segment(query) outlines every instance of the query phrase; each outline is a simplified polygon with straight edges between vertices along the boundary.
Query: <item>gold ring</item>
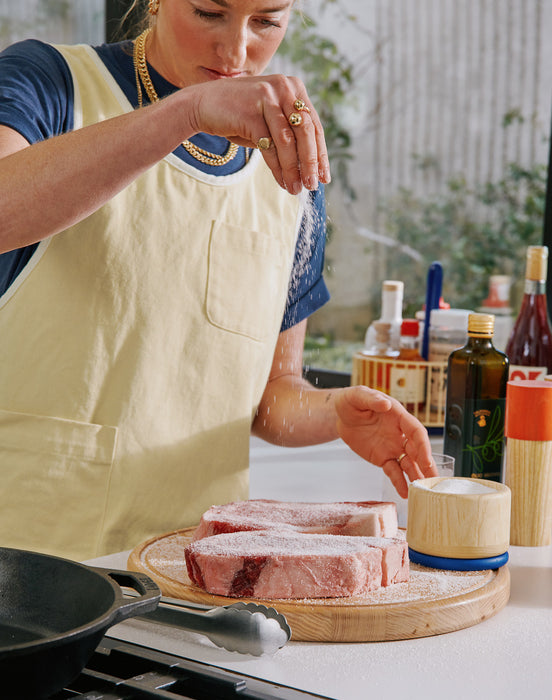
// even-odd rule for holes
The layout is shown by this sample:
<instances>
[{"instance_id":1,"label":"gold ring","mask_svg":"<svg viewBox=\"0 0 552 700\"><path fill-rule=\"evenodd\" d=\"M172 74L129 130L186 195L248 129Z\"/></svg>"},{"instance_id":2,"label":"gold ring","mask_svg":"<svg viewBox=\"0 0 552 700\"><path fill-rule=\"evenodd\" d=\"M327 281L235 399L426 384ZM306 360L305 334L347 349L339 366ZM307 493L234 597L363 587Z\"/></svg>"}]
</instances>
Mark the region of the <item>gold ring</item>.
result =
<instances>
[{"instance_id":1,"label":"gold ring","mask_svg":"<svg viewBox=\"0 0 552 700\"><path fill-rule=\"evenodd\" d=\"M303 118L301 114L297 112L294 112L289 115L288 120L289 124L292 126L298 126L302 124L303 120Z\"/></svg>"},{"instance_id":2,"label":"gold ring","mask_svg":"<svg viewBox=\"0 0 552 700\"><path fill-rule=\"evenodd\" d=\"M307 107L305 102L301 98L297 98L294 103L294 108L298 111L305 111L309 113L310 113L310 109Z\"/></svg>"},{"instance_id":3,"label":"gold ring","mask_svg":"<svg viewBox=\"0 0 552 700\"><path fill-rule=\"evenodd\" d=\"M398 464L400 465L403 458L404 459L407 455L407 454L403 452L397 459Z\"/></svg>"},{"instance_id":4,"label":"gold ring","mask_svg":"<svg viewBox=\"0 0 552 700\"><path fill-rule=\"evenodd\" d=\"M268 137L263 137L258 140L258 141L256 145L258 149L263 150L267 150L271 147L272 143L272 139Z\"/></svg>"}]
</instances>

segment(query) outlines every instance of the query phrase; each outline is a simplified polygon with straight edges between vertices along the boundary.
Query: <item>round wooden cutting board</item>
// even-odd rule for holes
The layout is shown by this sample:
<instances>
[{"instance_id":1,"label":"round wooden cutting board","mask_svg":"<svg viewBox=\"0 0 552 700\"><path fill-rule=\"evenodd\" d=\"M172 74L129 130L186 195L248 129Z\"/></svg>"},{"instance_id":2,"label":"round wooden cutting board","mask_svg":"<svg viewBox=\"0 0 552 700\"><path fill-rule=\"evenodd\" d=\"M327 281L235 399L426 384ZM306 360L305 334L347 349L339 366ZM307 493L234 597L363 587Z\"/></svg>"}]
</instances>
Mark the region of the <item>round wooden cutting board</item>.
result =
<instances>
[{"instance_id":1,"label":"round wooden cutting board","mask_svg":"<svg viewBox=\"0 0 552 700\"><path fill-rule=\"evenodd\" d=\"M274 608L285 616L291 628L293 641L348 642L386 641L417 638L451 632L477 624L499 612L508 602L510 591L510 576L506 566L496 570L465 572L433 570L411 563L411 580L407 583L395 584L360 597L289 600L272 600L248 599ZM128 564L130 570L146 573L157 583L165 596L216 606L234 603L237 599L209 594L192 583L187 574L183 548L191 541L194 527L153 538L137 546L130 554Z\"/></svg>"}]
</instances>

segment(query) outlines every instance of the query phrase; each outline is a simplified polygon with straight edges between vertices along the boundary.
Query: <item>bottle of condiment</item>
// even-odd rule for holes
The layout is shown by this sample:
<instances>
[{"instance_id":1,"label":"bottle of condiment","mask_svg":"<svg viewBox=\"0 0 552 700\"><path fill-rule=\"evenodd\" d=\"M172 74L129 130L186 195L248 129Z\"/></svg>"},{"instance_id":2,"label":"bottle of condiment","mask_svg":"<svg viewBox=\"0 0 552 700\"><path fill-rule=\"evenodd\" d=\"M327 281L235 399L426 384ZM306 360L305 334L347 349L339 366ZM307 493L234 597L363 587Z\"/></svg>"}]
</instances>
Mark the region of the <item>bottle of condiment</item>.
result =
<instances>
[{"instance_id":1,"label":"bottle of condiment","mask_svg":"<svg viewBox=\"0 0 552 700\"><path fill-rule=\"evenodd\" d=\"M381 316L368 327L365 337L365 349L369 351L373 348L376 342L376 329L375 324L381 322L390 324L389 336L392 349L398 351L399 347L400 330L402 321L402 310L404 287L403 281L385 280L382 285L381 304Z\"/></svg>"},{"instance_id":2,"label":"bottle of condiment","mask_svg":"<svg viewBox=\"0 0 552 700\"><path fill-rule=\"evenodd\" d=\"M452 351L464 345L467 339L468 317L472 311L461 309L452 309L434 309L430 312L429 345L428 361L433 364L430 370L430 403L432 411L444 413L446 393L446 366L450 355Z\"/></svg>"},{"instance_id":3,"label":"bottle of condiment","mask_svg":"<svg viewBox=\"0 0 552 700\"><path fill-rule=\"evenodd\" d=\"M391 369L391 395L398 400L412 413L416 414L423 409L425 401L426 373L425 363L419 351L419 337L420 331L418 319L404 319L402 322L398 357Z\"/></svg>"},{"instance_id":4,"label":"bottle of condiment","mask_svg":"<svg viewBox=\"0 0 552 700\"><path fill-rule=\"evenodd\" d=\"M515 323L506 347L506 352L510 362L510 380L523 379L528 380L543 379L547 374L552 373L552 332L548 316L546 290L548 251L547 246L529 246L527 252L524 296L523 297L520 311Z\"/></svg>"},{"instance_id":5,"label":"bottle of condiment","mask_svg":"<svg viewBox=\"0 0 552 700\"><path fill-rule=\"evenodd\" d=\"M374 338L372 346L364 350L362 354L373 358L367 370L366 384L385 393L390 394L392 364L387 361L397 359L399 354L399 350L394 349L391 338L392 328L392 323L381 321L374 321L371 326L374 332Z\"/></svg>"},{"instance_id":6,"label":"bottle of condiment","mask_svg":"<svg viewBox=\"0 0 552 700\"><path fill-rule=\"evenodd\" d=\"M493 346L494 315L470 314L468 320L468 340L465 346L452 352L448 361L444 445L444 453L455 457L455 476L482 478L501 481L505 439L504 434L505 408L509 365L507 356Z\"/></svg>"},{"instance_id":7,"label":"bottle of condiment","mask_svg":"<svg viewBox=\"0 0 552 700\"><path fill-rule=\"evenodd\" d=\"M514 323L510 301L511 276L507 275L491 275L489 279L489 291L488 296L482 303L481 307L476 310L481 313L493 314L495 318L493 344L498 350L505 351Z\"/></svg>"}]
</instances>

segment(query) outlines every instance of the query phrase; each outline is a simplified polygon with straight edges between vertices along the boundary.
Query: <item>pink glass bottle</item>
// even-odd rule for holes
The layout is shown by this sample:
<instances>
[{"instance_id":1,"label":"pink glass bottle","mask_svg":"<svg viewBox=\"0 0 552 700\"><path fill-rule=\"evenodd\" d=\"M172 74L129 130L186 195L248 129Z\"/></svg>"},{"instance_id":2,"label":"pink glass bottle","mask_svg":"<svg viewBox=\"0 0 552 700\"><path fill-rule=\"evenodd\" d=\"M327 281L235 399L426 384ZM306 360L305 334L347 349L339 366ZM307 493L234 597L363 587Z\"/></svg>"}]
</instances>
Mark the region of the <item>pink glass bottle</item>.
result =
<instances>
[{"instance_id":1,"label":"pink glass bottle","mask_svg":"<svg viewBox=\"0 0 552 700\"><path fill-rule=\"evenodd\" d=\"M552 373L552 332L548 315L546 291L548 248L544 246L529 246L527 252L525 287L521 308L506 346L506 353L510 362L510 380L521 379L527 380L542 379L548 374Z\"/></svg>"}]
</instances>

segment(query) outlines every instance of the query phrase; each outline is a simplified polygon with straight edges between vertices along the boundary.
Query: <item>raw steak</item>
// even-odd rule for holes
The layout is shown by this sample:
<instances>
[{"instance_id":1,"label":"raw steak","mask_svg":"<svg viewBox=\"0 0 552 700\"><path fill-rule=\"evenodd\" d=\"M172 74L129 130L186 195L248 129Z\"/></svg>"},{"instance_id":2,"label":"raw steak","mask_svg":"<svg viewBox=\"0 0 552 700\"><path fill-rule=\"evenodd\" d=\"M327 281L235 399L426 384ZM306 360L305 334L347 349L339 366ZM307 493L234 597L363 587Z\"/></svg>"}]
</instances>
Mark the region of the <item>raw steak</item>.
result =
<instances>
[{"instance_id":1,"label":"raw steak","mask_svg":"<svg viewBox=\"0 0 552 700\"><path fill-rule=\"evenodd\" d=\"M205 538L190 543L185 549L186 563L191 581L210 593L232 597L249 597L275 599L335 597L361 595L388 583L408 580L409 569L406 542L399 540L318 534L308 534L285 530L273 530L229 533Z\"/></svg>"},{"instance_id":2,"label":"raw steak","mask_svg":"<svg viewBox=\"0 0 552 700\"><path fill-rule=\"evenodd\" d=\"M263 530L276 528L280 531L284 528L292 531L323 534L383 537L396 537L398 528L396 504L391 502L346 502L324 503L285 502L272 500L258 499L212 506L204 513L192 539L197 540L207 536L239 531Z\"/></svg>"},{"instance_id":3,"label":"raw steak","mask_svg":"<svg viewBox=\"0 0 552 700\"><path fill-rule=\"evenodd\" d=\"M407 582L409 579L409 567L408 546L406 540L398 538L389 538L367 537L362 539L369 545L381 549L382 553L382 580L381 585L386 586L402 582Z\"/></svg>"}]
</instances>

